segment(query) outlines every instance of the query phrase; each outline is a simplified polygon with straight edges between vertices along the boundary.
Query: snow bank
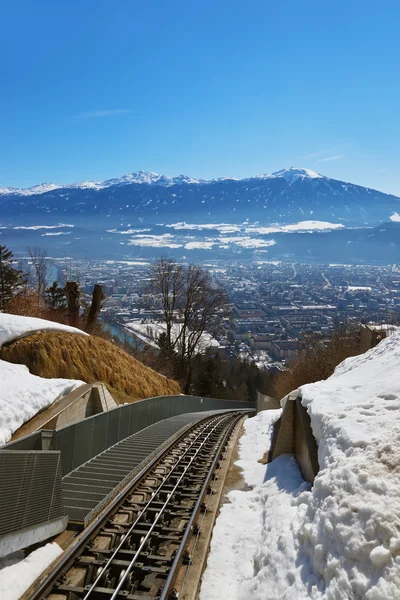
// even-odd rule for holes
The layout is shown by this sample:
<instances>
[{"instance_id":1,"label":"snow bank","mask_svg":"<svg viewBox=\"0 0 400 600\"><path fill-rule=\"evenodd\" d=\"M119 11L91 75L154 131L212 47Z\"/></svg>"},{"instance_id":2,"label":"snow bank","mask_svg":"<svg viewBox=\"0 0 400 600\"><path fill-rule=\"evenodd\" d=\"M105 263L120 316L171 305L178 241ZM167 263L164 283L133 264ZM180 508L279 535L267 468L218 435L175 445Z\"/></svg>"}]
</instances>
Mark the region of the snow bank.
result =
<instances>
[{"instance_id":1,"label":"snow bank","mask_svg":"<svg viewBox=\"0 0 400 600\"><path fill-rule=\"evenodd\" d=\"M373 349L362 355L345 360L327 380L301 387L302 402L308 409L314 434L318 441L320 472L315 481L314 487L306 502L307 509L303 521L304 537L299 539L302 543L300 556L304 562L311 561L310 574L326 597L335 590L336 598L394 599L400 597L400 480L398 474L400 462L400 331L396 331ZM317 548L320 552L319 561L312 561Z\"/></svg>"},{"instance_id":2,"label":"snow bank","mask_svg":"<svg viewBox=\"0 0 400 600\"><path fill-rule=\"evenodd\" d=\"M206 569L203 576L200 594L200 600L220 600L225 597L233 600L241 597L240 590L243 581L251 579L254 571L253 559L261 543L262 515L262 507L260 499L260 492L265 474L266 466L258 462L268 448L272 438L273 424L279 417L282 411L278 409L259 413L256 417L246 420L244 426L245 432L239 443L239 460L237 464L243 469L243 477L247 485L252 487L250 491L233 490L228 495L229 503L223 504L214 528L209 556Z\"/></svg>"},{"instance_id":3,"label":"snow bank","mask_svg":"<svg viewBox=\"0 0 400 600\"><path fill-rule=\"evenodd\" d=\"M41 410L48 407L59 397L67 394L84 382L79 380L57 379L46 379L31 374L26 366L15 364L0 360L0 446L9 441L13 433L24 423L33 417Z\"/></svg>"},{"instance_id":4,"label":"snow bank","mask_svg":"<svg viewBox=\"0 0 400 600\"><path fill-rule=\"evenodd\" d=\"M7 443L18 428L33 417L40 411L53 403L56 399L65 395L84 383L84 381L63 379L47 379L32 375L26 366L14 364L0 360L0 445ZM41 319L0 313L0 349L3 344L39 331L63 331L85 335L87 334L76 328Z\"/></svg>"},{"instance_id":5,"label":"snow bank","mask_svg":"<svg viewBox=\"0 0 400 600\"><path fill-rule=\"evenodd\" d=\"M53 561L62 554L63 550L55 543L49 543L34 551L26 558L14 564L2 567L0 563L0 598L7 600L18 600L24 593Z\"/></svg>"},{"instance_id":6,"label":"snow bank","mask_svg":"<svg viewBox=\"0 0 400 600\"><path fill-rule=\"evenodd\" d=\"M0 312L0 349L3 344L22 337L41 331L62 331L84 335L88 335L79 329L58 323L38 318L13 315Z\"/></svg>"},{"instance_id":7,"label":"snow bank","mask_svg":"<svg viewBox=\"0 0 400 600\"><path fill-rule=\"evenodd\" d=\"M269 434L260 426L275 418L266 411L247 421L240 447L240 460L245 480L252 488L246 492L230 492L230 504L223 506L214 531L210 555L201 591L201 600L214 600L226 596L233 600L273 600L278 599L295 600L397 600L400 596L400 330L365 354L345 360L328 380L303 386L300 390L302 401L309 413L314 434L318 441L320 470L312 489L302 479L296 463L292 457L285 454L264 467L257 462L268 447Z\"/></svg>"}]
</instances>

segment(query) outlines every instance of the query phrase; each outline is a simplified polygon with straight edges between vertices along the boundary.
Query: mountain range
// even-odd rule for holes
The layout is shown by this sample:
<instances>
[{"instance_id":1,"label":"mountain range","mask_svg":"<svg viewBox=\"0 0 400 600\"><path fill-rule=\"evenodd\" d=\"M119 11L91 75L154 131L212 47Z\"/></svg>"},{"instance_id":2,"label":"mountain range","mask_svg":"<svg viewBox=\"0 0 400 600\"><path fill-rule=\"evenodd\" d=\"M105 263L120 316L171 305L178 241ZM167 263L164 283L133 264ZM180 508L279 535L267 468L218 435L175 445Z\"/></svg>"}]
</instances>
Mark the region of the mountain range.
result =
<instances>
[{"instance_id":1,"label":"mountain range","mask_svg":"<svg viewBox=\"0 0 400 600\"><path fill-rule=\"evenodd\" d=\"M261 252L271 257L310 259L321 251L326 256L325 245L354 244L358 238L358 248L370 248L368 252L357 252L351 260L361 261L373 258L379 238L378 261L397 262L397 236L400 243L400 198L358 185L329 178L304 168L291 167L274 173L244 179L222 178L208 180L194 179L184 175L173 177L141 171L103 182L89 181L63 186L45 183L26 189L0 188L0 239L13 238L18 250L28 243L46 242L54 255L67 252L71 255L122 258L153 255L160 252L205 257L251 257ZM386 248L384 232L389 232L391 236ZM333 246L328 254L335 260L335 250ZM93 239L101 240L101 244L94 248Z\"/></svg>"},{"instance_id":2,"label":"mountain range","mask_svg":"<svg viewBox=\"0 0 400 600\"><path fill-rule=\"evenodd\" d=\"M324 221L335 219L352 226L371 225L386 221L400 208L400 198L357 185L328 178L306 169L288 168L275 173L240 180L225 178L209 180L197 180L181 175L173 178L162 175L140 171L123 177L102 182L85 182L64 186L42 184L29 189L0 188L0 207L2 220L47 215L73 215L82 221L88 215L93 219L100 218L113 220L140 218L145 222L151 223L179 215L181 219L200 222L206 217L229 219L237 223L246 218L267 223L288 223L311 218Z\"/></svg>"}]
</instances>

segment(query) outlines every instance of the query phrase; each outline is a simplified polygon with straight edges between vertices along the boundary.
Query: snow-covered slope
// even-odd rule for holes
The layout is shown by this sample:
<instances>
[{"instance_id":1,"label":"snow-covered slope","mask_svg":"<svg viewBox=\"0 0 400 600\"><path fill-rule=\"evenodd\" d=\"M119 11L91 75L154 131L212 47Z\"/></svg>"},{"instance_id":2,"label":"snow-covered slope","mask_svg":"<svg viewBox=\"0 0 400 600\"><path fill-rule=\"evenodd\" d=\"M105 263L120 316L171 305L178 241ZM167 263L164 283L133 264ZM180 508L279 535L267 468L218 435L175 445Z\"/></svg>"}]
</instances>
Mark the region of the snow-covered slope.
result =
<instances>
[{"instance_id":1,"label":"snow-covered slope","mask_svg":"<svg viewBox=\"0 0 400 600\"><path fill-rule=\"evenodd\" d=\"M15 315L0 312L0 350L2 345L9 342L34 333L42 331L62 331L84 335L88 335L88 334L79 329L59 323L38 318Z\"/></svg>"},{"instance_id":2,"label":"snow-covered slope","mask_svg":"<svg viewBox=\"0 0 400 600\"><path fill-rule=\"evenodd\" d=\"M222 597L228 588L231 600L274 600L278 598L288 600L395 600L400 598L400 407L400 329L364 355L345 360L328 380L304 386L300 390L302 401L309 413L314 434L318 442L320 470L311 489L302 479L294 459L288 455L280 457L265 467L256 462L269 445L271 424L277 416L267 411L247 421L239 452L243 467L245 480L252 489L244 492L235 491L229 494L230 504L223 506L213 538L209 563L204 578L201 599L213 600ZM227 582L222 575L224 557L228 558Z\"/></svg>"},{"instance_id":3,"label":"snow-covered slope","mask_svg":"<svg viewBox=\"0 0 400 600\"><path fill-rule=\"evenodd\" d=\"M52 404L56 399L69 393L84 382L79 380L57 379L47 379L32 375L26 366L14 364L0 360L0 446L9 441L13 433L23 424L35 416L38 412ZM88 335L76 328L41 319L0 313L0 349L3 344L40 331L62 331L84 335Z\"/></svg>"},{"instance_id":4,"label":"snow-covered slope","mask_svg":"<svg viewBox=\"0 0 400 600\"><path fill-rule=\"evenodd\" d=\"M323 178L323 176L311 170L303 168L298 168L292 167L287 169L283 169L274 173L270 175L262 175L258 177L263 178L282 178L289 183L291 183L299 179L319 179Z\"/></svg>"},{"instance_id":5,"label":"snow-covered slope","mask_svg":"<svg viewBox=\"0 0 400 600\"><path fill-rule=\"evenodd\" d=\"M63 551L57 543L53 542L40 547L33 551L25 558L16 558L14 562L7 559L10 563L4 565L0 561L0 597L4 600L19 600L25 592L48 567L61 555Z\"/></svg>"},{"instance_id":6,"label":"snow-covered slope","mask_svg":"<svg viewBox=\"0 0 400 600\"><path fill-rule=\"evenodd\" d=\"M61 187L61 186L55 184L49 183L43 183L27 188L20 188L4 187L0 187L0 195L18 195L27 196L41 194L51 191L55 190Z\"/></svg>"},{"instance_id":7,"label":"snow-covered slope","mask_svg":"<svg viewBox=\"0 0 400 600\"><path fill-rule=\"evenodd\" d=\"M84 381L63 379L46 379L31 374L26 366L15 364L0 360L0 446L9 441L13 433L26 422L32 418L41 410L48 407L58 398L64 396L80 385L84 384Z\"/></svg>"}]
</instances>

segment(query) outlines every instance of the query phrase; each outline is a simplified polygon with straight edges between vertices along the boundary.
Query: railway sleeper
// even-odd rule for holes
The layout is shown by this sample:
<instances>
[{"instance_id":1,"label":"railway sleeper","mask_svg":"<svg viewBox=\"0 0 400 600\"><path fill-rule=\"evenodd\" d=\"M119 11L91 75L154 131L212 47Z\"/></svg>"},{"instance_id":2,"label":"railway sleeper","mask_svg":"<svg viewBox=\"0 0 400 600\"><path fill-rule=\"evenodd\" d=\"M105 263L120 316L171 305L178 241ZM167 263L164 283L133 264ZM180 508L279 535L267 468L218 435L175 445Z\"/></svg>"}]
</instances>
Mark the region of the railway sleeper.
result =
<instances>
[{"instance_id":1,"label":"railway sleeper","mask_svg":"<svg viewBox=\"0 0 400 600\"><path fill-rule=\"evenodd\" d=\"M181 552L184 565L191 562L190 551L180 547L196 502L200 498L200 511L208 510L205 504L206 493L213 494L212 481L216 480L228 443L220 447L221 439L231 427L227 428L228 418L224 417L199 426L180 442L153 468L107 520L93 538L79 554L64 579L60 579L46 600L82 600L91 589L90 600L110 599L118 585L124 581L118 597L130 600L155 600L160 597L164 588L160 586L163 580L170 581L175 557ZM170 589L167 600L173 600L179 596L175 589ZM193 535L200 535L200 526L195 523L190 530ZM200 497L201 488L210 476L204 497ZM217 455L216 469L210 475L210 468ZM131 524L140 518L130 533ZM131 571L126 575L127 567Z\"/></svg>"},{"instance_id":2,"label":"railway sleeper","mask_svg":"<svg viewBox=\"0 0 400 600\"><path fill-rule=\"evenodd\" d=\"M147 557L147 560L155 562L159 561L166 562L166 563L171 562L171 557L165 554L157 553L159 554L145 553L141 552L139 556L143 555ZM133 548L132 550L129 549L120 549L117 554L118 560L123 560L123 557L126 557L128 560L135 556L136 552ZM113 550L108 552L104 552L103 557L107 558L113 554ZM181 540L173 538L172 542L173 541L179 545L180 541ZM162 544L160 540L159 542L158 546Z\"/></svg>"},{"instance_id":3,"label":"railway sleeper","mask_svg":"<svg viewBox=\"0 0 400 600\"><path fill-rule=\"evenodd\" d=\"M60 586L56 595L52 593L49 597L49 600L81 600L85 595L88 590L84 588L69 586ZM105 600L110 599L115 589L105 588L100 586L96 586L93 591L93 596L94 600ZM141 594L137 594L134 592L121 591L118 597L128 600L144 600L144 596Z\"/></svg>"}]
</instances>

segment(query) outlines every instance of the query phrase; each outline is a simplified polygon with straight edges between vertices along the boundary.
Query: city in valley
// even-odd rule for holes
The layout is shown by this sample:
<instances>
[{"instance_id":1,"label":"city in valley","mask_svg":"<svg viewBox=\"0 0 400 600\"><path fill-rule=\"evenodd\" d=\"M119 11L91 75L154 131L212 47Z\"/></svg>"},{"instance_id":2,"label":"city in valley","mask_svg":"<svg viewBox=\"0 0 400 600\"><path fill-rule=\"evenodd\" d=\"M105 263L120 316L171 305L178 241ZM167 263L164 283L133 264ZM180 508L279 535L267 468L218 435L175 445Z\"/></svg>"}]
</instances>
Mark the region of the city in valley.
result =
<instances>
[{"instance_id":1,"label":"city in valley","mask_svg":"<svg viewBox=\"0 0 400 600\"><path fill-rule=\"evenodd\" d=\"M395 265L382 266L333 264L321 265L264 261L207 262L202 265L225 290L229 305L228 316L223 316L218 330L210 331L204 340L204 349L225 358L239 357L256 363L261 368L271 370L284 369L296 355L306 334L313 331L324 339L341 323L348 321L370 325L394 324L398 322L400 311L400 269ZM69 274L79 279L82 291L91 294L94 284L100 283L107 298L101 315L113 335L133 344L157 346L157 338L163 327L148 293L149 274L151 262L138 260L106 261L70 261L67 266ZM60 260L56 269L62 282L66 266Z\"/></svg>"}]
</instances>

